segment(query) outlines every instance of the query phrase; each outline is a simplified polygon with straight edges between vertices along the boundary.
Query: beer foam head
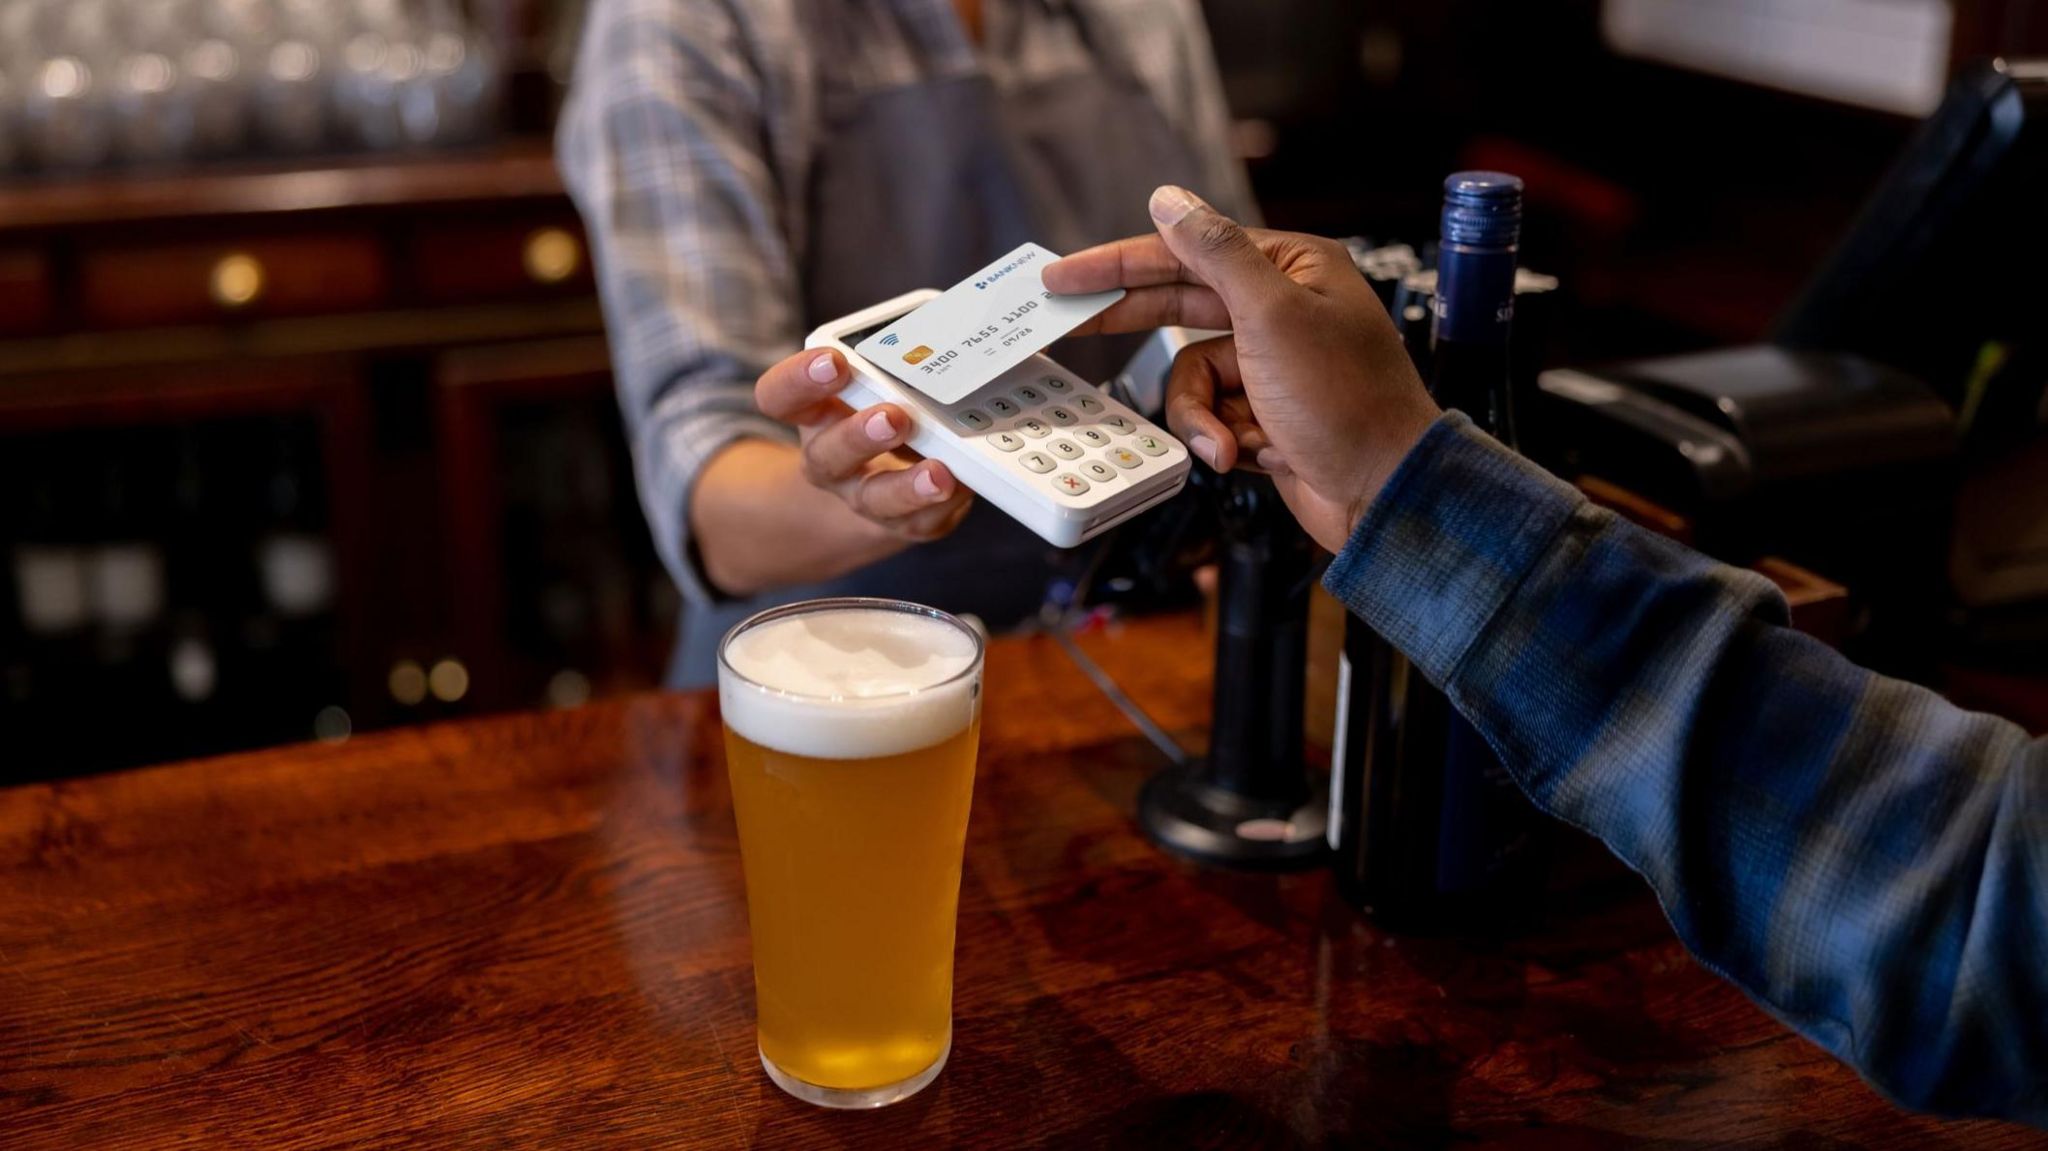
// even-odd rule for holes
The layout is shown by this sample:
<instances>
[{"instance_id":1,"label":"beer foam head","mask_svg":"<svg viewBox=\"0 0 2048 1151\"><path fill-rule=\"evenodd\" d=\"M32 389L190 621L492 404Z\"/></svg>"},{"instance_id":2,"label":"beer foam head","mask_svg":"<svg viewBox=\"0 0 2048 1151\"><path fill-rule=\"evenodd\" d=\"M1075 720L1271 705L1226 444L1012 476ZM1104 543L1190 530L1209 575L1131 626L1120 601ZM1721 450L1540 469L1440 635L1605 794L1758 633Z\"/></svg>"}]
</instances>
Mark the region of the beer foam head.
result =
<instances>
[{"instance_id":1,"label":"beer foam head","mask_svg":"<svg viewBox=\"0 0 2048 1151\"><path fill-rule=\"evenodd\" d=\"M861 758L899 754L940 743L965 728L975 715L977 676L963 675L978 659L978 641L949 621L917 613L877 608L847 607L794 614L760 623L731 637L723 647L720 686L722 716L736 733L765 748L817 758Z\"/></svg>"}]
</instances>

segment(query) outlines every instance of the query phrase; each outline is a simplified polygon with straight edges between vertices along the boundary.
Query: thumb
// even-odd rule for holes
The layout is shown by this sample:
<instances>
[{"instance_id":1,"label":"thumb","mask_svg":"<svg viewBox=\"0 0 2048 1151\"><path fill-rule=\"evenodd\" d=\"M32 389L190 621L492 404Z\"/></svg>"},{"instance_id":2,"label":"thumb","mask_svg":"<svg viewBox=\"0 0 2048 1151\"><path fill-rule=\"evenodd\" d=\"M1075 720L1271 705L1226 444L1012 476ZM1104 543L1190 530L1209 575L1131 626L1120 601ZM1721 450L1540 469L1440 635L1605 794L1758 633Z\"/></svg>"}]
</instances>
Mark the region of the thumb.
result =
<instances>
[{"instance_id":1,"label":"thumb","mask_svg":"<svg viewBox=\"0 0 2048 1151\"><path fill-rule=\"evenodd\" d=\"M1165 184L1154 191L1148 209L1166 246L1191 274L1216 292L1235 319L1271 302L1291 283L1255 244L1244 228L1184 188Z\"/></svg>"}]
</instances>

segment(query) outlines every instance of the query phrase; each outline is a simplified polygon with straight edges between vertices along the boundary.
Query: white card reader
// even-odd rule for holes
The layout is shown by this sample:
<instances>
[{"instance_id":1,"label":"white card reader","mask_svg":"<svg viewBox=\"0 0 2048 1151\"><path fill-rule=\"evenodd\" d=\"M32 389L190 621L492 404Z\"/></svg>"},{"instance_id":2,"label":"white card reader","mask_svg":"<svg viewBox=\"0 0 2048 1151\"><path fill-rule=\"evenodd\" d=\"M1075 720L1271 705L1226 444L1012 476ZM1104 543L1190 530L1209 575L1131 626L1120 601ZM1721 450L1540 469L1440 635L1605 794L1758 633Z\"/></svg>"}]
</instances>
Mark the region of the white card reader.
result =
<instances>
[{"instance_id":1,"label":"white card reader","mask_svg":"<svg viewBox=\"0 0 2048 1151\"><path fill-rule=\"evenodd\" d=\"M806 347L835 349L845 358L854 377L841 396L856 409L887 402L902 406L913 419L908 448L946 464L959 481L1055 546L1074 547L1172 497L1185 485L1192 461L1183 444L1116 400L1038 352L954 403L940 403L864 359L853 347L870 334L942 294L923 288L825 324L810 335Z\"/></svg>"}]
</instances>

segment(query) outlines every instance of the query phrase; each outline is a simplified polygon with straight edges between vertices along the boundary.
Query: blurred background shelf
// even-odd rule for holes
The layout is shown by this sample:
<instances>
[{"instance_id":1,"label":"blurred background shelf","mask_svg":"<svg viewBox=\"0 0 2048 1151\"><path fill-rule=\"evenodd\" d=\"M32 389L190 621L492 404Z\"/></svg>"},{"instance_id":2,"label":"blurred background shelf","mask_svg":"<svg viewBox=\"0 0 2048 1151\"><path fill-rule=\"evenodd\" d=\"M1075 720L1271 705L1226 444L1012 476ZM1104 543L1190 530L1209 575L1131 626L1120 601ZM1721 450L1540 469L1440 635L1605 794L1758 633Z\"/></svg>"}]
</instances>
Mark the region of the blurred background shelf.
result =
<instances>
[{"instance_id":1,"label":"blurred background shelf","mask_svg":"<svg viewBox=\"0 0 2048 1151\"><path fill-rule=\"evenodd\" d=\"M0 189L0 461L10 495L0 519L9 558L0 658L0 777L56 775L253 745L327 736L454 712L556 703L657 683L674 615L673 594L644 537L616 418L587 249L544 140L526 139L443 155L345 159L316 166L244 163L180 175L102 174ZM76 603L39 603L25 585L69 583Z\"/></svg>"},{"instance_id":2,"label":"blurred background shelf","mask_svg":"<svg viewBox=\"0 0 2048 1151\"><path fill-rule=\"evenodd\" d=\"M320 165L272 160L244 160L183 171L168 179L163 171L143 170L74 177L23 178L0 186L0 236L14 241L20 234L82 226L152 225L233 218L247 222L274 216L519 201L559 201L563 190L547 140L527 139L432 155L335 157Z\"/></svg>"}]
</instances>

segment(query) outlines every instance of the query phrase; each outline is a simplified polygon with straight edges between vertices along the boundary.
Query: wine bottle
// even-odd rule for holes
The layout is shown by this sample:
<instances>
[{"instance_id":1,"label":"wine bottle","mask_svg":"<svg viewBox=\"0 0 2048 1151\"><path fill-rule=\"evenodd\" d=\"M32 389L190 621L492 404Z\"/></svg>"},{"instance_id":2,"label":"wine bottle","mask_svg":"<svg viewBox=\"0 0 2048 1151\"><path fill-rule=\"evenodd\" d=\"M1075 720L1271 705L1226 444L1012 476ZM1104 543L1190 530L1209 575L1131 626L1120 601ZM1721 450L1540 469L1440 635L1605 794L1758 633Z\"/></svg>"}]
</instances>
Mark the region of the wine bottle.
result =
<instances>
[{"instance_id":1,"label":"wine bottle","mask_svg":"<svg viewBox=\"0 0 2048 1151\"><path fill-rule=\"evenodd\" d=\"M34 455L25 470L28 474L27 514L13 547L14 580L23 630L33 637L49 638L69 635L84 627L90 619L85 541L81 537L75 467L62 471L70 461L54 448Z\"/></svg>"},{"instance_id":2,"label":"wine bottle","mask_svg":"<svg viewBox=\"0 0 2048 1151\"><path fill-rule=\"evenodd\" d=\"M337 579L332 546L326 532L325 496L317 465L319 454L313 426L301 417L283 417L244 430L256 482L246 494L240 517L254 563L252 584L258 594L243 606L237 658L258 680L248 685L248 705L260 715L261 728L273 738L303 738L318 713L340 697L333 612Z\"/></svg>"},{"instance_id":3,"label":"wine bottle","mask_svg":"<svg viewBox=\"0 0 2048 1151\"><path fill-rule=\"evenodd\" d=\"M1347 620L1344 655L1340 663L1339 720L1334 757L1329 834L1340 888L1350 900L1395 926L1470 929L1510 924L1532 909L1545 872L1537 855L1544 823L1482 737L1402 655L1356 618ZM1505 174L1469 172L1448 179L1434 296L1430 365L1432 393L1441 406L1463 412L1510 449L1518 445L1509 354L1521 209L1521 182Z\"/></svg>"},{"instance_id":4,"label":"wine bottle","mask_svg":"<svg viewBox=\"0 0 2048 1151\"><path fill-rule=\"evenodd\" d=\"M169 568L173 622L165 667L169 688L183 707L178 729L195 748L200 745L213 713L212 706L219 683L218 635L223 591L217 571L223 547L210 499L214 486L209 483L201 434L194 428L183 428L177 437Z\"/></svg>"},{"instance_id":5,"label":"wine bottle","mask_svg":"<svg viewBox=\"0 0 2048 1151\"><path fill-rule=\"evenodd\" d=\"M273 461L267 484L267 518L257 544L257 561L263 595L271 611L285 619L301 619L328 613L335 597L335 571L331 545L323 530L322 489L308 442L309 430L291 422L279 421L272 434Z\"/></svg>"},{"instance_id":6,"label":"wine bottle","mask_svg":"<svg viewBox=\"0 0 2048 1151\"><path fill-rule=\"evenodd\" d=\"M88 605L94 627L94 663L81 705L94 709L119 711L126 722L101 725L80 740L98 744L108 764L130 764L162 758L162 723L169 698L156 671L164 657L167 584L161 530L163 522L161 436L142 428L96 432L89 442L99 483L89 497L90 545L84 550Z\"/></svg>"},{"instance_id":7,"label":"wine bottle","mask_svg":"<svg viewBox=\"0 0 2048 1151\"><path fill-rule=\"evenodd\" d=\"M138 465L150 457L142 450L142 433L130 433L110 436L102 449L101 484L94 516L97 537L86 556L91 611L103 633L121 640L150 628L164 612L165 592L164 564L159 542L151 538L153 517L145 504L150 486L147 476L138 473Z\"/></svg>"},{"instance_id":8,"label":"wine bottle","mask_svg":"<svg viewBox=\"0 0 2048 1151\"><path fill-rule=\"evenodd\" d=\"M6 740L9 746L27 746L31 737L40 734L32 722L36 689L35 668L15 583L14 542L26 528L24 500L0 501L0 555L6 555L8 562L0 562L0 740ZM28 471L19 460L23 453L19 440L0 439L0 491L21 492L28 488ZM0 765L0 787L27 778L9 765Z\"/></svg>"},{"instance_id":9,"label":"wine bottle","mask_svg":"<svg viewBox=\"0 0 2048 1151\"><path fill-rule=\"evenodd\" d=\"M26 490L12 544L11 564L21 644L14 658L33 679L28 689L27 734L13 742L15 778L35 777L62 767L69 770L97 760L101 749L84 740L60 747L61 732L91 733L103 714L89 711L83 701L93 685L95 659L88 568L91 483L76 436L52 435L44 439L18 442L17 480Z\"/></svg>"}]
</instances>

